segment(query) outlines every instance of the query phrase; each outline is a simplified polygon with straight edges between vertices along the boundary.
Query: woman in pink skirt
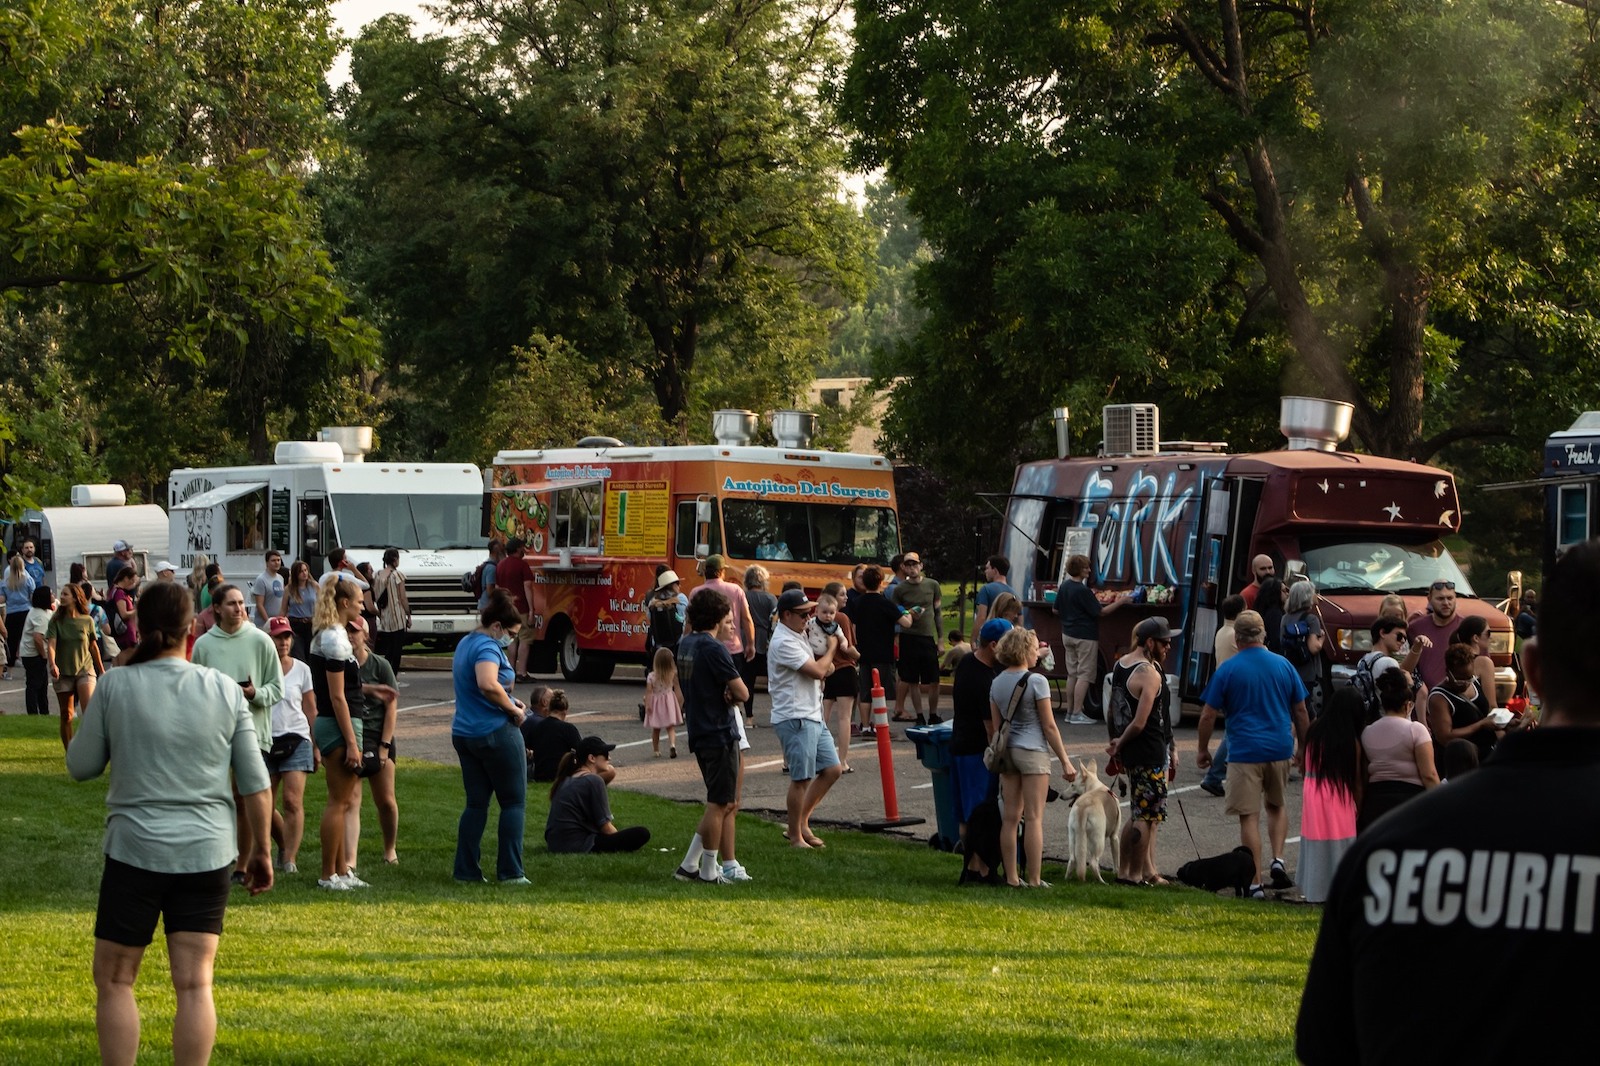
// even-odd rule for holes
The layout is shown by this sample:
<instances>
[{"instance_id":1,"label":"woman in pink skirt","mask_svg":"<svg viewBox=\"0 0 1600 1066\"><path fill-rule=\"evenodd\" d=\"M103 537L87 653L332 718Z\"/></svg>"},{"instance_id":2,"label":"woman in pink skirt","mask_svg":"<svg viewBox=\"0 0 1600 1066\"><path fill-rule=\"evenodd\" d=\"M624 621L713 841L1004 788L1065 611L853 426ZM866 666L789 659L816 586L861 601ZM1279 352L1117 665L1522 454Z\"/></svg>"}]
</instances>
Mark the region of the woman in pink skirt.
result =
<instances>
[{"instance_id":1,"label":"woman in pink skirt","mask_svg":"<svg viewBox=\"0 0 1600 1066\"><path fill-rule=\"evenodd\" d=\"M1301 840L1297 875L1304 898L1309 902L1325 903L1337 864L1356 837L1356 822L1362 779L1360 733L1365 715L1365 701L1352 687L1343 688L1333 695L1311 725L1305 742Z\"/></svg>"}]
</instances>

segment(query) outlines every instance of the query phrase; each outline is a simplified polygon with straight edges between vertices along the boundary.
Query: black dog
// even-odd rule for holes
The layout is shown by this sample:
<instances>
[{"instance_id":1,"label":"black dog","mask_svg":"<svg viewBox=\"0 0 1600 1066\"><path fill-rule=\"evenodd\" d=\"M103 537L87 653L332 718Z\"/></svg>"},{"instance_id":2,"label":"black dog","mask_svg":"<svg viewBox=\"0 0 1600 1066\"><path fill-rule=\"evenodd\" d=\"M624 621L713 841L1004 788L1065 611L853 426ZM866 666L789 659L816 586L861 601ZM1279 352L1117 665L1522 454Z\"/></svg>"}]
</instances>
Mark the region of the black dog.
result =
<instances>
[{"instance_id":1,"label":"black dog","mask_svg":"<svg viewBox=\"0 0 1600 1066\"><path fill-rule=\"evenodd\" d=\"M1256 876L1255 860L1247 847L1239 846L1231 852L1186 863L1177 872L1177 879L1186 885L1214 892L1232 888L1238 896L1246 895Z\"/></svg>"}]
</instances>

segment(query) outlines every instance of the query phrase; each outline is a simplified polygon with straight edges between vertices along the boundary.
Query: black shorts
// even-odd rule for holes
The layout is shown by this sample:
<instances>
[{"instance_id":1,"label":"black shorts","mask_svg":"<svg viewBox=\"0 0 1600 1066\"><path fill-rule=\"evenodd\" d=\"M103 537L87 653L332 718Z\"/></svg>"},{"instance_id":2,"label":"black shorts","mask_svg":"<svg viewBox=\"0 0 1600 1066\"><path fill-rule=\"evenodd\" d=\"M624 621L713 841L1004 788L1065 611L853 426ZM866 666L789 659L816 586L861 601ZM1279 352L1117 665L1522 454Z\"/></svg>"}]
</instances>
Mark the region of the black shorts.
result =
<instances>
[{"instance_id":1,"label":"black shorts","mask_svg":"<svg viewBox=\"0 0 1600 1066\"><path fill-rule=\"evenodd\" d=\"M106 857L95 924L95 937L125 946L146 947L152 941L158 918L162 919L166 933L189 932L221 934L234 865L207 872L176 874L149 871Z\"/></svg>"},{"instance_id":2,"label":"black shorts","mask_svg":"<svg viewBox=\"0 0 1600 1066\"><path fill-rule=\"evenodd\" d=\"M852 700L856 699L859 681L857 668L852 664L838 668L824 680L823 697L829 699L836 699L840 698Z\"/></svg>"},{"instance_id":3,"label":"black shorts","mask_svg":"<svg viewBox=\"0 0 1600 1066\"><path fill-rule=\"evenodd\" d=\"M737 797L738 776L741 759L737 739L728 745L699 750L695 754L707 792L706 802L710 804L727 805L734 803Z\"/></svg>"},{"instance_id":4,"label":"black shorts","mask_svg":"<svg viewBox=\"0 0 1600 1066\"><path fill-rule=\"evenodd\" d=\"M899 680L911 684L936 684L940 681L937 643L934 638L908 633L900 635L900 649L897 667Z\"/></svg>"},{"instance_id":5,"label":"black shorts","mask_svg":"<svg viewBox=\"0 0 1600 1066\"><path fill-rule=\"evenodd\" d=\"M863 659L856 668L858 675L858 698L862 705L871 707L872 674L874 669L878 670L880 684L885 693L886 703L893 703L896 685L896 670L894 662L870 662Z\"/></svg>"}]
</instances>

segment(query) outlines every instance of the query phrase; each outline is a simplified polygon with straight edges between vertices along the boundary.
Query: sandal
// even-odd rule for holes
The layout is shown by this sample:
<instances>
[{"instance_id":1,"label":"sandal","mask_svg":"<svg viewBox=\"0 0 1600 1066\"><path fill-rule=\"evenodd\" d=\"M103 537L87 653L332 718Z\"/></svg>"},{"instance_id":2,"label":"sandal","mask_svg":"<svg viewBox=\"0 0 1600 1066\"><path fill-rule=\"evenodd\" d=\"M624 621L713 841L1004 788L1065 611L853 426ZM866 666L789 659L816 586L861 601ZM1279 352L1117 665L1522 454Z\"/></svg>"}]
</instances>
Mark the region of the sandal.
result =
<instances>
[{"instance_id":1,"label":"sandal","mask_svg":"<svg viewBox=\"0 0 1600 1066\"><path fill-rule=\"evenodd\" d=\"M909 722L914 723L916 720L914 716L898 714L892 716L890 720L896 722Z\"/></svg>"}]
</instances>

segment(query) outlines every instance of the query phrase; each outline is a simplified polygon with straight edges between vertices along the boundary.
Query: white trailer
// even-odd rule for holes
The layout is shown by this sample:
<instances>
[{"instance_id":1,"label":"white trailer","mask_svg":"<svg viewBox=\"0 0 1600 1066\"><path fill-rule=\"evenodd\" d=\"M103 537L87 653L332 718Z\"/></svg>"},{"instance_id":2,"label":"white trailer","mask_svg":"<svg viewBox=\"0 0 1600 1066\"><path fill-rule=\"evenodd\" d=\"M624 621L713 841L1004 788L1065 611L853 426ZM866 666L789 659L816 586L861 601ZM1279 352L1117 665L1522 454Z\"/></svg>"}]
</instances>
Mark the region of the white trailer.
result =
<instances>
[{"instance_id":1,"label":"white trailer","mask_svg":"<svg viewBox=\"0 0 1600 1066\"><path fill-rule=\"evenodd\" d=\"M286 567L303 558L319 577L330 549L343 547L352 563L368 562L379 570L384 549L397 547L413 614L412 633L431 642L451 644L478 625L475 599L461 588L461 577L486 557L487 538L483 531L483 478L479 467L464 463L365 462L371 439L368 427L324 428L321 441L280 441L271 466L174 469L169 480L170 538L180 570L190 568L199 553L219 564L226 579L244 586L262 571L267 548L282 552Z\"/></svg>"},{"instance_id":2,"label":"white trailer","mask_svg":"<svg viewBox=\"0 0 1600 1066\"><path fill-rule=\"evenodd\" d=\"M71 563L83 562L90 579L97 585L104 585L105 568L116 540L126 540L134 549L133 561L142 579L154 578L152 566L168 556L168 515L155 504L127 505L124 487L112 484L74 485L71 490L72 506L29 509L6 530L7 557L27 539L33 539L38 559L45 568L49 585L58 590L69 580Z\"/></svg>"}]
</instances>

